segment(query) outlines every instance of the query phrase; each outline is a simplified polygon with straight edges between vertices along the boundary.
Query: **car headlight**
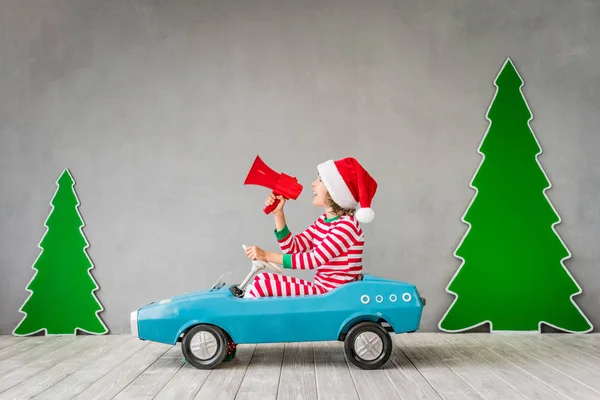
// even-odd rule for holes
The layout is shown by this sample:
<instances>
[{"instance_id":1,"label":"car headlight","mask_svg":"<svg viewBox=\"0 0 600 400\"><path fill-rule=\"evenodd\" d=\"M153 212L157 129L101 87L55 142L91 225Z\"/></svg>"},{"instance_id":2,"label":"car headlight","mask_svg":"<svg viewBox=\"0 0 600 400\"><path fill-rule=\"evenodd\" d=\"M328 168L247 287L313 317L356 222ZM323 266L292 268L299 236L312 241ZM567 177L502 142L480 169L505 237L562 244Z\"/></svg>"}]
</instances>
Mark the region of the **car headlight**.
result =
<instances>
[{"instance_id":1,"label":"car headlight","mask_svg":"<svg viewBox=\"0 0 600 400\"><path fill-rule=\"evenodd\" d=\"M138 312L137 310L133 312L131 312L130 316L131 334L136 337L139 337L138 328Z\"/></svg>"}]
</instances>

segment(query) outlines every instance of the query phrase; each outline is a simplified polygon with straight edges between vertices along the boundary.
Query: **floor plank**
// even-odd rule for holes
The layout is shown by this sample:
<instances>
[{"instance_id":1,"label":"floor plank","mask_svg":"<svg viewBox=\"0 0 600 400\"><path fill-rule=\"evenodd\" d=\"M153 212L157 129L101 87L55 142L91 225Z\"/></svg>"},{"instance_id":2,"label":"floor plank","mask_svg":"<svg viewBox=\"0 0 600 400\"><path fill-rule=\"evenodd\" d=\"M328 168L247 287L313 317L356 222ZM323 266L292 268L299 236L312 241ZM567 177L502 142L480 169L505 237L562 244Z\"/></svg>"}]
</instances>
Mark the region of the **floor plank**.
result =
<instances>
[{"instance_id":1,"label":"floor plank","mask_svg":"<svg viewBox=\"0 0 600 400\"><path fill-rule=\"evenodd\" d=\"M184 365L180 368L169 382L162 388L154 399L157 400L169 400L173 399L182 400L188 399L190 400L194 399L212 371L197 369L188 363L184 363Z\"/></svg>"},{"instance_id":2,"label":"floor plank","mask_svg":"<svg viewBox=\"0 0 600 400\"><path fill-rule=\"evenodd\" d=\"M278 388L281 374L283 357L284 344L261 344L257 346L235 399L240 400L258 399L262 400L277 399Z\"/></svg>"},{"instance_id":3,"label":"floor plank","mask_svg":"<svg viewBox=\"0 0 600 400\"><path fill-rule=\"evenodd\" d=\"M442 400L440 396L406 355L401 347L394 343L394 348L388 362L382 367L394 386L397 392L403 400Z\"/></svg>"},{"instance_id":4,"label":"floor plank","mask_svg":"<svg viewBox=\"0 0 600 400\"><path fill-rule=\"evenodd\" d=\"M234 400L248 368L249 363L256 349L256 345L238 345L237 348L236 356L233 360L220 364L216 369L212 370L196 396L195 400Z\"/></svg>"},{"instance_id":5,"label":"floor plank","mask_svg":"<svg viewBox=\"0 0 600 400\"><path fill-rule=\"evenodd\" d=\"M42 343L34 347L22 349L25 350L11 355L8 357L0 360L0 377L5 374L27 365L39 362L41 358L46 357L53 352L63 347L73 343L76 339L78 340L82 336L71 336L67 337L58 337L34 339L33 340L42 342ZM36 343L34 342L25 342L22 344L29 343Z\"/></svg>"},{"instance_id":6,"label":"floor plank","mask_svg":"<svg viewBox=\"0 0 600 400\"><path fill-rule=\"evenodd\" d=\"M277 398L283 400L299 399L306 400L318 400L316 384L314 356L312 343L287 343L285 346L278 394Z\"/></svg>"},{"instance_id":7,"label":"floor plank","mask_svg":"<svg viewBox=\"0 0 600 400\"><path fill-rule=\"evenodd\" d=\"M557 334L546 334L545 336L552 340L551 341L565 345L572 349L582 352L589 355L595 355L600 356L600 341L597 345L593 339L599 335L579 335Z\"/></svg>"},{"instance_id":8,"label":"floor plank","mask_svg":"<svg viewBox=\"0 0 600 400\"><path fill-rule=\"evenodd\" d=\"M592 346L599 350L600 350L600 333L595 333L597 334L563 334L562 337L568 340L573 339L580 340L587 343Z\"/></svg>"},{"instance_id":9,"label":"floor plank","mask_svg":"<svg viewBox=\"0 0 600 400\"><path fill-rule=\"evenodd\" d=\"M443 399L454 400L475 399L480 400L484 399L433 351L425 346L419 346L415 344L415 337L408 334L393 335L394 342L403 349L405 353L421 373L440 395Z\"/></svg>"},{"instance_id":10,"label":"floor plank","mask_svg":"<svg viewBox=\"0 0 600 400\"><path fill-rule=\"evenodd\" d=\"M389 399L402 400L402 398L386 373L382 368L371 370L364 370L351 363L346 356L347 365L360 399L370 399L374 398L381 399Z\"/></svg>"},{"instance_id":11,"label":"floor plank","mask_svg":"<svg viewBox=\"0 0 600 400\"><path fill-rule=\"evenodd\" d=\"M443 335L449 346L456 346L460 351L465 352L467 356L484 364L489 371L504 382L508 383L526 398L534 400L564 400L568 398L560 394L515 364L483 345L474 338L479 334L460 334Z\"/></svg>"},{"instance_id":12,"label":"floor plank","mask_svg":"<svg viewBox=\"0 0 600 400\"><path fill-rule=\"evenodd\" d=\"M509 383L490 373L486 363L474 358L472 353L470 354L465 352L454 344L450 344L443 338L448 335L431 333L433 334L425 334L415 335L411 337L411 342L419 348L426 348L432 351L440 361L447 365L482 397L487 400L526 400L526 397L513 388Z\"/></svg>"},{"instance_id":13,"label":"floor plank","mask_svg":"<svg viewBox=\"0 0 600 400\"><path fill-rule=\"evenodd\" d=\"M600 393L586 385L562 373L548 364L506 345L502 337L507 335L500 334L474 336L477 340L505 358L511 361L531 375L540 380L564 396L576 400L582 400L586 399L593 400L600 398ZM514 335L508 335L511 336L511 340L515 340Z\"/></svg>"},{"instance_id":14,"label":"floor plank","mask_svg":"<svg viewBox=\"0 0 600 400\"><path fill-rule=\"evenodd\" d=\"M105 399L112 399L138 376L158 359L166 353L172 346L164 344L152 342L129 358L114 368L80 393L73 399L84 400L92 399L96 400Z\"/></svg>"},{"instance_id":15,"label":"floor plank","mask_svg":"<svg viewBox=\"0 0 600 400\"><path fill-rule=\"evenodd\" d=\"M549 349L542 344L547 341L543 336L529 337L524 337L520 336L515 338L500 337L506 344L537 360L571 378L593 389L598 392L597 398L600 398L600 359L597 363L593 363L590 368L580 362L574 360L569 356L565 356L560 349Z\"/></svg>"},{"instance_id":16,"label":"floor plank","mask_svg":"<svg viewBox=\"0 0 600 400\"><path fill-rule=\"evenodd\" d=\"M551 335L546 335L537 336L525 337L522 340L530 340L545 349L551 352L565 357L575 361L580 364L594 371L600 371L600 349L596 350L593 346L584 351L582 351L576 347L576 343L580 341L573 335L562 335L565 336L572 336L563 342L555 341Z\"/></svg>"},{"instance_id":17,"label":"floor plank","mask_svg":"<svg viewBox=\"0 0 600 400\"><path fill-rule=\"evenodd\" d=\"M319 400L358 400L359 396L346 361L341 342L330 341L332 342L325 342L313 343L313 348L315 367L315 376Z\"/></svg>"},{"instance_id":18,"label":"floor plank","mask_svg":"<svg viewBox=\"0 0 600 400\"><path fill-rule=\"evenodd\" d=\"M150 399L156 396L167 383L172 379L179 369L183 367L185 360L178 345L172 347L146 369L112 399L119 400L139 398Z\"/></svg>"},{"instance_id":19,"label":"floor plank","mask_svg":"<svg viewBox=\"0 0 600 400\"><path fill-rule=\"evenodd\" d=\"M107 353L93 361L88 363L80 368L75 372L38 395L32 399L37 400L71 399L79 394L117 367L150 343L127 336L124 342L120 342L117 346Z\"/></svg>"},{"instance_id":20,"label":"floor plank","mask_svg":"<svg viewBox=\"0 0 600 400\"><path fill-rule=\"evenodd\" d=\"M40 373L34 374L29 378L3 392L1 391L2 384L0 384L0 400L6 400L29 399L45 391L52 386L75 372L94 360L98 357L111 352L121 343L125 341L126 337L110 336L106 336L89 340L83 349L78 349L76 353L51 367L46 369L36 369Z\"/></svg>"},{"instance_id":21,"label":"floor plank","mask_svg":"<svg viewBox=\"0 0 600 400\"><path fill-rule=\"evenodd\" d=\"M4 335L0 336L0 349L2 349L6 347L12 346L19 343L30 340L31 338L32 337L17 336L7 335Z\"/></svg>"},{"instance_id":22,"label":"floor plank","mask_svg":"<svg viewBox=\"0 0 600 400\"><path fill-rule=\"evenodd\" d=\"M45 343L53 338L47 337L31 337L29 338L21 338L25 340L9 341L5 342L5 346L0 349L0 361L7 359L17 354L28 352L32 349Z\"/></svg>"},{"instance_id":23,"label":"floor plank","mask_svg":"<svg viewBox=\"0 0 600 400\"><path fill-rule=\"evenodd\" d=\"M66 346L61 346L55 350L42 355L37 360L32 360L9 372L3 374L0 378L0 393L1 393L38 374L43 372L68 359L75 357L83 352L89 351L94 348L96 341L94 336L75 336L66 338L67 342ZM110 339L115 341L115 338Z\"/></svg>"}]
</instances>

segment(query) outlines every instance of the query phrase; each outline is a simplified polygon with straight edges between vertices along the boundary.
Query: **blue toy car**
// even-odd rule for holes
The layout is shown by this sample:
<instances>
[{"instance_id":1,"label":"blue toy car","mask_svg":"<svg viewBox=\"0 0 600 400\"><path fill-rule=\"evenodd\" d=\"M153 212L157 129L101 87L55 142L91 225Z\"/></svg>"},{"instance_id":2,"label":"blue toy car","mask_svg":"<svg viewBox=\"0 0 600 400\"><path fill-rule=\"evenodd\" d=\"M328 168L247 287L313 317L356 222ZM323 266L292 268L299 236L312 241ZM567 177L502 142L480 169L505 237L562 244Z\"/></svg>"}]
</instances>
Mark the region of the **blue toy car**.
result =
<instances>
[{"instance_id":1,"label":"blue toy car","mask_svg":"<svg viewBox=\"0 0 600 400\"><path fill-rule=\"evenodd\" d=\"M366 274L353 281L322 295L283 297L243 298L244 289L254 274L265 267L281 272L280 266L253 260L251 272L241 284L227 287L223 275L212 288L169 298L149 304L131 313L131 332L140 339L174 345L181 341L183 355L192 366L202 369L211 369L235 356L236 345L284 342L330 341L335 340L343 341L346 355L353 364L363 369L375 369L385 364L390 356L393 348L390 333L406 333L418 330L425 301L413 284L382 278Z\"/></svg>"}]
</instances>

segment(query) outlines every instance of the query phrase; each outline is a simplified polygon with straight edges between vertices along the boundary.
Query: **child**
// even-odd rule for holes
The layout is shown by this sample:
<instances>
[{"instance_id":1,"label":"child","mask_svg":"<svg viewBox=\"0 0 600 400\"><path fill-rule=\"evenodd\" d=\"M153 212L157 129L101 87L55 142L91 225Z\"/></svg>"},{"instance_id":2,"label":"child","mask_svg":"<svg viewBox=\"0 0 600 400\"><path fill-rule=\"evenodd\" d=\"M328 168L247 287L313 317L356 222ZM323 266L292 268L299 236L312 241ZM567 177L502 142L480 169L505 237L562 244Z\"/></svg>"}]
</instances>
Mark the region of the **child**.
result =
<instances>
[{"instance_id":1,"label":"child","mask_svg":"<svg viewBox=\"0 0 600 400\"><path fill-rule=\"evenodd\" d=\"M296 235L292 234L287 227L283 210L285 199L279 195L280 202L273 212L276 226L275 234L279 245L284 255L265 251L255 246L247 247L246 254L250 259L278 263L289 269L317 269L313 282L273 273L264 272L257 275L245 291L244 297L293 296L322 294L348 282L355 280L362 271L362 257L364 242L364 236L358 222L368 223L374 219L374 213L370 207L371 201L377 189L377 183L361 165L352 157L334 161L330 160L318 165L318 178L312 183L313 193L313 205L325 207L325 212L304 231ZM274 202L275 198L271 193L264 204L269 205ZM361 208L357 210L353 209L359 204Z\"/></svg>"}]
</instances>

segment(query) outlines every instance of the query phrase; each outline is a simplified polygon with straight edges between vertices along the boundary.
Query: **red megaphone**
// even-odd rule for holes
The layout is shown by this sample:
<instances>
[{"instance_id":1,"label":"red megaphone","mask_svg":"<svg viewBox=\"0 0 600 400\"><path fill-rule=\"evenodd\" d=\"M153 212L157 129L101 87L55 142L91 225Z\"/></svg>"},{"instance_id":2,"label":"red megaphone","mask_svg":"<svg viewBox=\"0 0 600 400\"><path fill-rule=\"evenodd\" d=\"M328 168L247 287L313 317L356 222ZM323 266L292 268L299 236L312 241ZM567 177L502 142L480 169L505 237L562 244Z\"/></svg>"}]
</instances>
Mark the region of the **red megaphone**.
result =
<instances>
[{"instance_id":1,"label":"red megaphone","mask_svg":"<svg viewBox=\"0 0 600 400\"><path fill-rule=\"evenodd\" d=\"M244 183L246 185L256 185L266 187L272 190L274 195L278 196L280 195L286 199L297 199L303 188L298 182L296 178L283 173L278 173L274 171L265 164L259 156L257 156L252 165ZM264 208L265 214L268 214L276 208L280 201L277 198L274 203Z\"/></svg>"}]
</instances>

